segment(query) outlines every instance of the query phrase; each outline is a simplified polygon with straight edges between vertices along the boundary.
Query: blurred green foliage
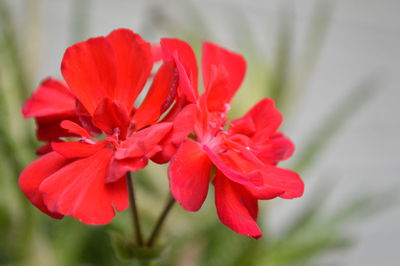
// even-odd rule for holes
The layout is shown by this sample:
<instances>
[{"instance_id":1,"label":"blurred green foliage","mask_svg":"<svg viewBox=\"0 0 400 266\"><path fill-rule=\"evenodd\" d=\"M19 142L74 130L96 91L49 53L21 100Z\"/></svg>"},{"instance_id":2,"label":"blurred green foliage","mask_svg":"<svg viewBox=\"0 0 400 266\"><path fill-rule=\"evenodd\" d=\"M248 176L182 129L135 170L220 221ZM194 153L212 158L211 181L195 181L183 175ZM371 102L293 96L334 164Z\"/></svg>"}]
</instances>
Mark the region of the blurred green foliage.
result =
<instances>
[{"instance_id":1,"label":"blurred green foliage","mask_svg":"<svg viewBox=\"0 0 400 266\"><path fill-rule=\"evenodd\" d=\"M122 261L116 258L109 236L110 231L117 245L123 241L119 232L126 236L132 235L128 214L122 213L108 226L88 226L69 218L57 221L47 217L31 206L19 190L17 178L22 169L34 158L34 151L38 144L35 139L33 121L23 121L19 110L36 85L32 83L35 66L35 57L27 44L39 35L34 34L41 25L36 21L42 1L27 1L24 11L27 19L19 30L12 11L4 0L0 0L0 265L133 265L128 261ZM156 261L156 265L230 265L234 266L247 265L313 265L321 255L329 251L348 248L353 242L352 236L344 233L345 226L352 219L365 216L380 203L378 195L353 199L343 203L344 207L327 216L322 215L322 211L334 184L320 186L319 191L284 231L277 235L270 232L268 226L262 226L266 237L257 241L235 234L220 223L215 214L212 196L208 199L202 210L195 214L187 213L179 208L175 208L163 233L162 244L167 246L161 258ZM239 9L232 9L233 16L222 18L232 25L231 31L239 49L247 58L249 67L247 80L234 103L232 117L242 114L252 104L262 97L273 97L282 111L290 116L290 107L295 105L306 88L321 51L333 9L326 1L320 1L309 24L309 31L302 46L304 50L294 56L293 41L295 31L291 15L293 11L290 6L284 7L278 25L272 59L266 59L265 51L258 46L251 33L250 26ZM302 173L307 182L305 171L318 161L318 157L349 118L370 98L374 83L366 81L351 90L346 98L325 120L309 139L306 145L291 162L293 167ZM159 5L154 5L144 17L146 21L145 33L151 33L155 29L164 31L166 35L179 37L190 42L198 52L202 38L218 42L203 15L191 1L177 0L173 2L186 16L179 18L172 17ZM139 187L138 195L140 212L144 221L144 230L147 236L160 209L156 208L167 194L168 187L165 166L152 165L145 170L135 174L135 180ZM74 14L72 18L73 40L78 41L86 35L91 1L73 0ZM259 224L266 225L262 222L266 210L261 210Z\"/></svg>"}]
</instances>

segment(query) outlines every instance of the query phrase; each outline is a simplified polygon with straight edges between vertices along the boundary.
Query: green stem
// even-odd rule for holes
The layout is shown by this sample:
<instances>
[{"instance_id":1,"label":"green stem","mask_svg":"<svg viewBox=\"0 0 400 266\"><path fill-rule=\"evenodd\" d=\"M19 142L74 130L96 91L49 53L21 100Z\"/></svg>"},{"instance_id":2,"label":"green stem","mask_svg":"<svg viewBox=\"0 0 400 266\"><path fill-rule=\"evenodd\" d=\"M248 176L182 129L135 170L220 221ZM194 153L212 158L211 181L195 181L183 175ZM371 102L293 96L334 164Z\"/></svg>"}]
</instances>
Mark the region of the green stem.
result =
<instances>
[{"instance_id":1,"label":"green stem","mask_svg":"<svg viewBox=\"0 0 400 266\"><path fill-rule=\"evenodd\" d=\"M159 218L156 224L148 241L147 244L148 247L152 247L157 239L158 236L161 230L166 218L167 217L175 202L174 198L170 195L166 205L165 205L164 209Z\"/></svg>"},{"instance_id":2,"label":"green stem","mask_svg":"<svg viewBox=\"0 0 400 266\"><path fill-rule=\"evenodd\" d=\"M132 223L135 233L136 237L136 241L139 246L143 246L144 243L141 229L139 216L135 198L134 186L130 172L126 173L126 177L128 185L128 191L129 197L130 207L132 218Z\"/></svg>"}]
</instances>

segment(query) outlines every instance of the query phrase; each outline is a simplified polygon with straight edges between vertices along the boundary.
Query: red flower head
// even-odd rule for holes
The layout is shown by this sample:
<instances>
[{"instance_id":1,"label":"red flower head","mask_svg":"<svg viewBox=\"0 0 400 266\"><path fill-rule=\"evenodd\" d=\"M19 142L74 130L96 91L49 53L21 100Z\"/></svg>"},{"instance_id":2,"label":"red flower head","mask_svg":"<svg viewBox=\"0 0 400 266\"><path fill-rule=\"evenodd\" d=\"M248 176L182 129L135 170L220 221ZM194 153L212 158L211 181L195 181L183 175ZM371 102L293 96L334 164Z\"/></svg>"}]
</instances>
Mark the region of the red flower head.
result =
<instances>
[{"instance_id":1,"label":"red flower head","mask_svg":"<svg viewBox=\"0 0 400 266\"><path fill-rule=\"evenodd\" d=\"M162 151L162 145L177 146L190 131L172 123L176 119L182 119L189 109L184 109L185 105L190 102L178 89L178 70L173 58L165 57L155 76L147 94L140 106L136 109L134 104L150 76L154 60L159 57L156 49L138 35L126 29L119 29L104 37L93 38L70 47L66 50L62 63L61 70L66 83L51 79L45 80L24 107L23 111L24 117L35 117L38 127L37 138L51 143L38 151L44 155L29 165L21 174L19 181L20 187L32 203L42 211L55 218L61 218L65 215L72 216L87 224L106 224L116 215L114 210L121 211L128 207L128 202L126 182L123 176L129 171L136 171L145 167L149 159ZM160 155L166 161L172 153ZM62 141L64 137L73 138L73 141ZM105 135L103 139L97 138L101 134ZM161 121L160 116L167 114Z\"/></svg>"},{"instance_id":2,"label":"red flower head","mask_svg":"<svg viewBox=\"0 0 400 266\"><path fill-rule=\"evenodd\" d=\"M199 97L195 95L197 102L192 105L195 118L192 127L195 133L195 140L184 140L171 162L169 169L170 187L174 197L187 211L196 211L200 209L208 193L209 184L212 179L215 189L215 202L219 218L224 224L239 234L249 235L254 238L259 238L262 234L256 223L258 211L258 200L279 197L288 199L298 197L302 195L304 188L303 182L295 172L275 166L280 161L286 159L293 153L294 147L290 140L277 131L282 121L282 117L271 99L264 99L257 104L243 117L232 122L227 130L223 129L227 121L226 114L229 109L229 103L239 87L244 77L246 66L245 61L242 56L226 50L211 43L203 43L202 69L205 92ZM181 67L178 63L180 79L187 80L185 90L189 92L197 91L197 71L189 71L196 69L196 62L194 58L183 57L189 53L187 46L176 40L162 40L171 46L175 54L182 58ZM212 167L215 167L215 175L210 177Z\"/></svg>"}]
</instances>

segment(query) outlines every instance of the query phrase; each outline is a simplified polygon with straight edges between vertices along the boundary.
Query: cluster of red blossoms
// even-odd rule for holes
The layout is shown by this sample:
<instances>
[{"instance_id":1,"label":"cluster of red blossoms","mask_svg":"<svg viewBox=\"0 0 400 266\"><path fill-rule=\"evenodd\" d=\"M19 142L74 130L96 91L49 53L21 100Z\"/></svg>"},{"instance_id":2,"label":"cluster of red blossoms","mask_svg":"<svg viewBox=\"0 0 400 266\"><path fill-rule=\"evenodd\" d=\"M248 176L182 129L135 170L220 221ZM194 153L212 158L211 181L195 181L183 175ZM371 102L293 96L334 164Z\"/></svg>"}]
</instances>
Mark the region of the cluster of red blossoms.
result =
<instances>
[{"instance_id":1,"label":"cluster of red blossoms","mask_svg":"<svg viewBox=\"0 0 400 266\"><path fill-rule=\"evenodd\" d=\"M216 209L220 220L235 232L257 238L262 235L257 223L258 201L279 197L288 199L301 196L304 189L303 182L297 174L289 170L277 167L277 163L290 157L294 149L290 140L277 130L283 119L271 99L263 99L241 118L232 121L227 128L227 114L231 100L241 84L245 74L246 64L242 56L210 43L203 43L202 60L202 76L204 91L200 96L198 88L198 66L193 50L186 42L175 39L161 39L160 44L152 45L130 30L119 29L104 37L93 38L69 47L62 60L61 71L66 83L50 78L45 80L23 107L24 118L35 118L37 125L37 138L47 144L38 149L39 158L30 164L21 174L19 181L21 189L31 202L44 213L59 219L66 215L74 217L87 224L105 224L110 222L115 215L115 210L122 211L129 206L126 173L144 168L150 160L159 163L170 163L168 173L172 195L186 211L196 211L200 209L208 193L209 183L214 185Z\"/></svg>"}]
</instances>

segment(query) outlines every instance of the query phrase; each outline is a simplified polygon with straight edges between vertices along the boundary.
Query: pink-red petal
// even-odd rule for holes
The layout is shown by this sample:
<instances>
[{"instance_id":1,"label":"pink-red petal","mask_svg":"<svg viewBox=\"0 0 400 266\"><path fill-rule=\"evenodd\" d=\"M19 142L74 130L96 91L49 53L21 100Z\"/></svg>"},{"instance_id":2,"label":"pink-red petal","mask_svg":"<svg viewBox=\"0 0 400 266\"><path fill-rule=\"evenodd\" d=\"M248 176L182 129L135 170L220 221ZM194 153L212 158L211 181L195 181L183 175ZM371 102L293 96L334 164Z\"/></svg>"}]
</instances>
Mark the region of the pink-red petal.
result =
<instances>
[{"instance_id":1,"label":"pink-red petal","mask_svg":"<svg viewBox=\"0 0 400 266\"><path fill-rule=\"evenodd\" d=\"M76 44L68 48L65 53L62 61L61 70L64 78L74 94L90 114L93 114L99 102L107 97L113 98L115 89L117 82L117 62L114 50L109 41L103 37L97 37Z\"/></svg>"},{"instance_id":2,"label":"pink-red petal","mask_svg":"<svg viewBox=\"0 0 400 266\"><path fill-rule=\"evenodd\" d=\"M125 178L122 178L117 181L106 185L107 189L109 195L111 195L111 202L113 207L119 212L123 211L129 207L128 194L127 187L127 183Z\"/></svg>"},{"instance_id":3,"label":"pink-red petal","mask_svg":"<svg viewBox=\"0 0 400 266\"><path fill-rule=\"evenodd\" d=\"M63 114L64 115L73 115L75 106L75 99L68 88L60 81L50 78L46 78L40 85L34 93L31 98L26 101L22 109L22 112L25 118L46 116Z\"/></svg>"},{"instance_id":4,"label":"pink-red petal","mask_svg":"<svg viewBox=\"0 0 400 266\"><path fill-rule=\"evenodd\" d=\"M182 206L186 211L196 211L200 209L207 195L210 179L211 162L206 153L201 148L200 144L190 140L187 140L182 143L174 157L172 159L168 170L171 190L173 196Z\"/></svg>"},{"instance_id":5,"label":"pink-red petal","mask_svg":"<svg viewBox=\"0 0 400 266\"><path fill-rule=\"evenodd\" d=\"M66 130L70 133L81 137L88 138L89 140L90 136L89 133L83 128L78 124L72 121L68 120L64 120L60 123L60 127Z\"/></svg>"},{"instance_id":6,"label":"pink-red petal","mask_svg":"<svg viewBox=\"0 0 400 266\"><path fill-rule=\"evenodd\" d=\"M172 128L172 123L168 122L163 122L146 128L135 133L127 138L117 149L115 153L115 158L119 160L130 158L136 158L146 156L149 154L154 155L154 148L159 152L159 144L161 140L165 137Z\"/></svg>"},{"instance_id":7,"label":"pink-red petal","mask_svg":"<svg viewBox=\"0 0 400 266\"><path fill-rule=\"evenodd\" d=\"M99 104L96 109L93 115L92 121L95 126L100 129L108 135L112 135L118 133L122 139L126 138L127 131L130 125L130 121L129 114L127 110L124 105L117 101L113 100L109 98L104 98Z\"/></svg>"},{"instance_id":8,"label":"pink-red petal","mask_svg":"<svg viewBox=\"0 0 400 266\"><path fill-rule=\"evenodd\" d=\"M84 130L88 132L90 136L94 136L95 137L101 134L102 132L101 130L94 125L92 120L92 116L86 109L79 101L76 101L76 113L78 117L79 125L81 125Z\"/></svg>"},{"instance_id":9,"label":"pink-red petal","mask_svg":"<svg viewBox=\"0 0 400 266\"><path fill-rule=\"evenodd\" d=\"M27 198L40 210L50 216L57 219L60 219L64 216L56 211L50 211L47 207L43 201L42 195L39 190L39 187L44 180L64 166L70 161L55 152L50 152L37 159L24 169L19 178L19 185L21 189Z\"/></svg>"},{"instance_id":10,"label":"pink-red petal","mask_svg":"<svg viewBox=\"0 0 400 266\"><path fill-rule=\"evenodd\" d=\"M122 179L121 183L110 186L105 183L105 179L110 161L114 152L110 149L103 149L91 156L77 160L67 165L44 180L38 189L42 193L44 201L49 210L65 215L72 216L85 223L96 225L109 223L115 215L114 209L122 210L128 207L128 200L126 186Z\"/></svg>"},{"instance_id":11,"label":"pink-red petal","mask_svg":"<svg viewBox=\"0 0 400 266\"><path fill-rule=\"evenodd\" d=\"M304 192L304 184L299 175L292 171L287 169L281 168L271 165L265 165L263 169L263 181L264 183L262 187L256 187L258 188L250 187L248 188L254 196L260 199L270 199L278 196L285 199L290 199L302 196Z\"/></svg>"},{"instance_id":12,"label":"pink-red petal","mask_svg":"<svg viewBox=\"0 0 400 266\"><path fill-rule=\"evenodd\" d=\"M51 145L53 150L64 157L69 159L86 157L90 156L94 154L103 148L107 145L107 142L103 141L96 142L94 143L90 143L78 141L71 141L69 142L53 142Z\"/></svg>"},{"instance_id":13,"label":"pink-red petal","mask_svg":"<svg viewBox=\"0 0 400 266\"><path fill-rule=\"evenodd\" d=\"M58 115L46 116L40 117L36 117L37 130L36 134L38 139L44 141L59 141L59 137L70 137L75 135L69 132L65 129L60 126L61 121L65 120L69 120L73 121L78 122L78 118L74 115L72 116L60 114Z\"/></svg>"},{"instance_id":14,"label":"pink-red petal","mask_svg":"<svg viewBox=\"0 0 400 266\"><path fill-rule=\"evenodd\" d=\"M225 104L230 102L243 81L246 69L246 61L241 55L227 50L212 43L204 42L202 49L202 69L204 86L208 93L208 107L210 111L225 111Z\"/></svg>"},{"instance_id":15,"label":"pink-red petal","mask_svg":"<svg viewBox=\"0 0 400 266\"><path fill-rule=\"evenodd\" d=\"M294 150L294 146L291 140L284 136L280 133L278 133L273 136L270 139L265 145L259 145L259 152L256 156L265 163L277 165L276 164L280 161L288 159L293 154Z\"/></svg>"},{"instance_id":16,"label":"pink-red petal","mask_svg":"<svg viewBox=\"0 0 400 266\"><path fill-rule=\"evenodd\" d=\"M252 163L240 158L240 161L235 161L237 157L232 159L230 155L226 156L222 154L218 154L213 151L207 146L203 144L203 149L208 155L210 159L216 167L218 169L226 176L233 181L238 183L244 185L255 188L262 185L263 183L262 175L260 169L251 165L251 168L247 165ZM250 168L250 170L243 171L243 167Z\"/></svg>"},{"instance_id":17,"label":"pink-red petal","mask_svg":"<svg viewBox=\"0 0 400 266\"><path fill-rule=\"evenodd\" d=\"M126 173L130 171L135 172L146 167L148 163L148 158L144 157L137 157L135 158L129 158L119 159L113 158L110 163L105 181L105 182L109 184L114 183L126 176Z\"/></svg>"},{"instance_id":18,"label":"pink-red petal","mask_svg":"<svg viewBox=\"0 0 400 266\"><path fill-rule=\"evenodd\" d=\"M194 117L197 109L195 104L190 104L185 107L177 115L173 121L173 125L172 129L161 142L162 150L151 158L154 162L161 164L168 162L175 153L180 144L184 141L193 129L194 125Z\"/></svg>"},{"instance_id":19,"label":"pink-red petal","mask_svg":"<svg viewBox=\"0 0 400 266\"><path fill-rule=\"evenodd\" d=\"M215 191L215 202L218 216L222 223L237 233L244 235L250 236L253 238L257 239L261 237L262 233L256 222L258 211L258 206L257 199L255 198L241 185L231 181L227 178L219 171L217 171L214 181Z\"/></svg>"},{"instance_id":20,"label":"pink-red petal","mask_svg":"<svg viewBox=\"0 0 400 266\"><path fill-rule=\"evenodd\" d=\"M243 117L233 121L232 122L229 130L231 134L242 134L247 135L252 138L253 142L258 143L262 143L266 141L274 134L281 124L283 119L282 115L280 113L276 107L272 99L266 98L259 102L246 113Z\"/></svg>"},{"instance_id":21,"label":"pink-red petal","mask_svg":"<svg viewBox=\"0 0 400 266\"><path fill-rule=\"evenodd\" d=\"M198 70L196 58L193 50L188 43L181 40L175 39L168 39L166 38L161 40L161 47L163 54L164 60L169 60L174 59L179 67L180 78L179 89L183 93L187 94L188 98L192 100L197 99L198 95ZM186 83L182 83L183 80Z\"/></svg>"},{"instance_id":22,"label":"pink-red petal","mask_svg":"<svg viewBox=\"0 0 400 266\"><path fill-rule=\"evenodd\" d=\"M48 153L52 151L53 151L51 145L51 143L47 143L43 145L38 148L37 147L36 154L36 155L40 156Z\"/></svg>"},{"instance_id":23,"label":"pink-red petal","mask_svg":"<svg viewBox=\"0 0 400 266\"><path fill-rule=\"evenodd\" d=\"M162 54L161 46L158 42L157 44L152 44L151 49L152 54L153 62L156 63L162 60L163 55Z\"/></svg>"},{"instance_id":24,"label":"pink-red petal","mask_svg":"<svg viewBox=\"0 0 400 266\"><path fill-rule=\"evenodd\" d=\"M154 78L154 80L144 101L136 111L132 119L136 122L136 128L139 129L145 126L155 123L160 117L171 105L175 99L178 82L178 74L175 65L172 61L170 61L163 64L158 71Z\"/></svg>"},{"instance_id":25,"label":"pink-red petal","mask_svg":"<svg viewBox=\"0 0 400 266\"><path fill-rule=\"evenodd\" d=\"M128 29L118 29L110 33L106 38L113 48L115 56L117 73L117 82L112 99L116 100L122 103L129 112L132 108L135 100L142 90L145 84L153 66L153 58L151 50L151 44L144 40L137 34Z\"/></svg>"}]
</instances>

